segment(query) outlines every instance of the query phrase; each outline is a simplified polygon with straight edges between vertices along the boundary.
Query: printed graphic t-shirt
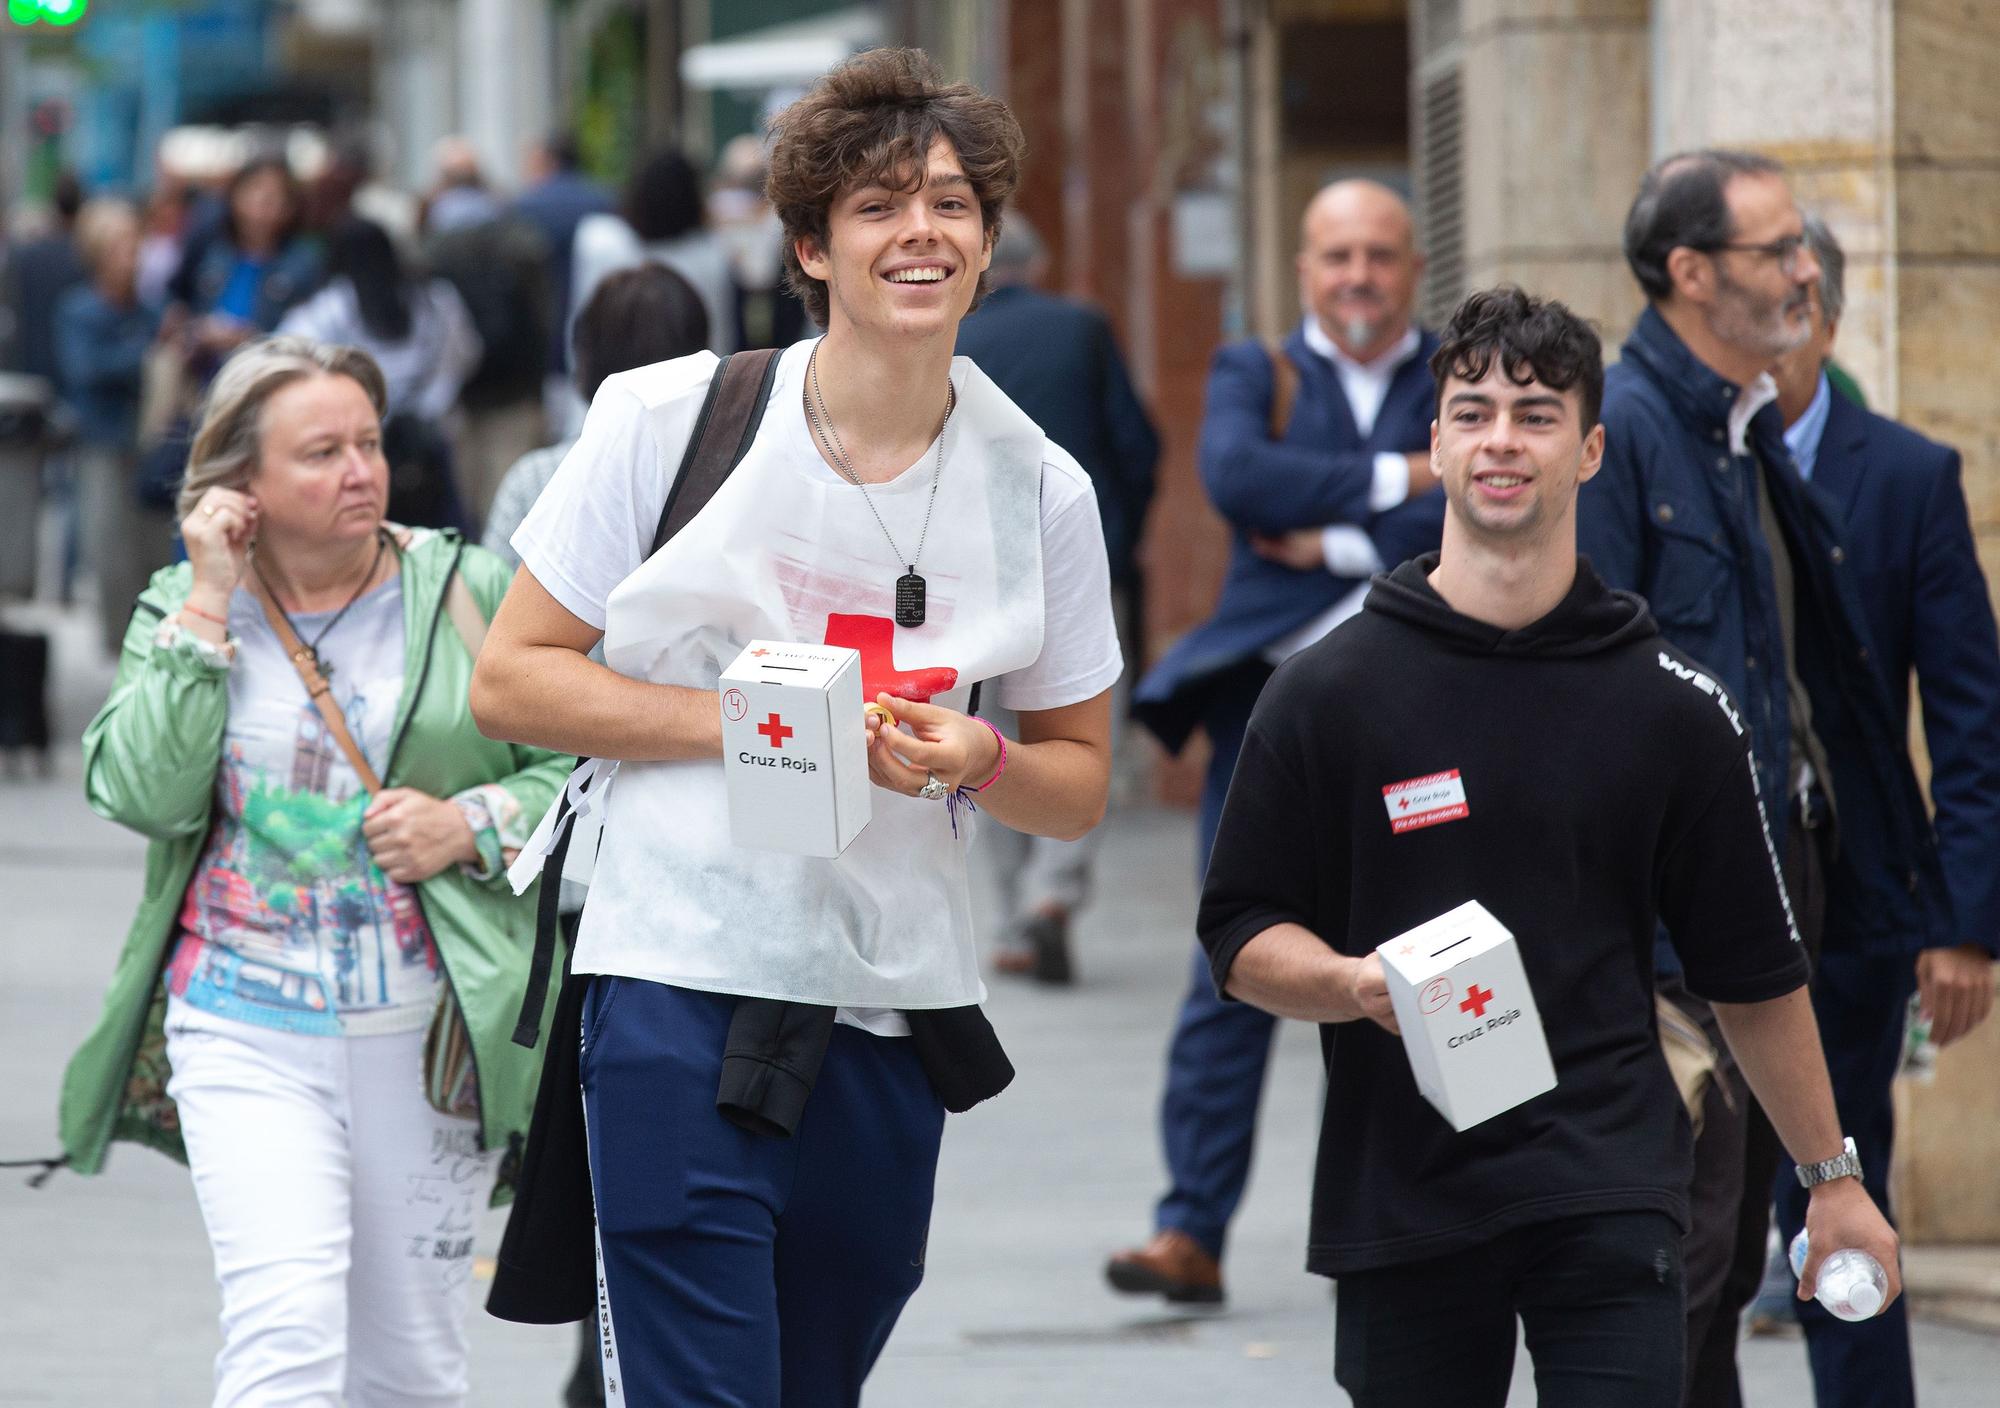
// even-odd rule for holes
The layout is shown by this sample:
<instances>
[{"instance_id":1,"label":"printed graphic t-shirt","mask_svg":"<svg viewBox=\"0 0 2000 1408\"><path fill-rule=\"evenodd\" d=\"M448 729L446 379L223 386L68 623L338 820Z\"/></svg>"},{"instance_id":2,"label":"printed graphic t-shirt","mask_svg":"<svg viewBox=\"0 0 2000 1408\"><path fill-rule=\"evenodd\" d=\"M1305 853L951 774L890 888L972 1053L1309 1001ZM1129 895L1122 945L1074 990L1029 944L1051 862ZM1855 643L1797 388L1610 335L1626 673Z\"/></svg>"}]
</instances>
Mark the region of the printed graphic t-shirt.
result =
<instances>
[{"instance_id":1,"label":"printed graphic t-shirt","mask_svg":"<svg viewBox=\"0 0 2000 1408\"><path fill-rule=\"evenodd\" d=\"M369 795L324 723L254 597L241 587L231 597L228 629L238 640L210 836L185 895L180 921L182 933L168 971L169 992L204 1011L283 1031L328 1036L381 1034L421 1029L434 1009L440 977L437 954L413 889L389 880L373 862L360 826ZM334 612L293 614L301 640L315 642L349 730L378 773L386 766L403 679L403 600L400 576L362 596L322 640Z\"/></svg>"}]
</instances>

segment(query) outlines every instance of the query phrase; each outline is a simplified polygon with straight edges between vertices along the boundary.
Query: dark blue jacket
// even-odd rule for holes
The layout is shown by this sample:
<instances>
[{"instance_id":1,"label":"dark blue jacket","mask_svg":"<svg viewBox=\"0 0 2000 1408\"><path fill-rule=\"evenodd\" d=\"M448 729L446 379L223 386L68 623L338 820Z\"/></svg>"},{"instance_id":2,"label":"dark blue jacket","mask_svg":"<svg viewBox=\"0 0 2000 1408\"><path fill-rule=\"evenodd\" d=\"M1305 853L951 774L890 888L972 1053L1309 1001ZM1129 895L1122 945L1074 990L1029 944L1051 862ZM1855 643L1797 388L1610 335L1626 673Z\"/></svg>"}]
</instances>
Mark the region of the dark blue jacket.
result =
<instances>
[{"instance_id":1,"label":"dark blue jacket","mask_svg":"<svg viewBox=\"0 0 2000 1408\"><path fill-rule=\"evenodd\" d=\"M1893 953L1950 942L1951 916L1935 840L1908 757L1906 736L1870 652L1858 581L1828 509L1800 480L1783 441L1781 413L1769 404L1750 421L1748 454L1731 455L1725 425L1739 388L1697 360L1656 311L1645 311L1607 376L1603 416L1607 437L1603 468L1579 494L1579 544L1608 584L1645 595L1666 639L1707 666L1737 702L1750 731L1757 778L1774 838L1781 846L1787 821L1790 731L1783 634L1769 552L1759 526L1755 477L1762 467L1793 567L1796 600L1797 670L1811 700L1814 727L1832 767L1841 845L1828 893L1825 947L1830 951Z\"/></svg>"},{"instance_id":2,"label":"dark blue jacket","mask_svg":"<svg viewBox=\"0 0 2000 1408\"><path fill-rule=\"evenodd\" d=\"M5 275L0 280L0 306L12 310L14 324L9 369L59 382L56 324L58 306L64 294L88 279L72 238L66 233L20 244L0 260Z\"/></svg>"},{"instance_id":3,"label":"dark blue jacket","mask_svg":"<svg viewBox=\"0 0 2000 1408\"><path fill-rule=\"evenodd\" d=\"M2000 640L1960 481L1959 453L1834 394L1810 483L1827 500L1844 532L1851 570L1859 582L1874 661L1905 728L1912 671L1916 676L1932 773L1930 789L1941 861L1953 908L1952 943L1972 942L2000 955ZM1842 809L1844 835L1859 822Z\"/></svg>"},{"instance_id":4,"label":"dark blue jacket","mask_svg":"<svg viewBox=\"0 0 2000 1408\"><path fill-rule=\"evenodd\" d=\"M86 283L68 290L57 305L55 331L60 390L77 417L79 436L85 443L123 450L134 450L145 356L159 332L160 310L142 305L116 308L93 286Z\"/></svg>"},{"instance_id":5,"label":"dark blue jacket","mask_svg":"<svg viewBox=\"0 0 2000 1408\"><path fill-rule=\"evenodd\" d=\"M1092 480L1098 500L1113 582L1131 581L1144 518L1153 493L1160 441L1135 392L1107 318L1093 307L1024 286L994 288L976 312L960 324L955 351L972 359L1055 443L1073 455Z\"/></svg>"},{"instance_id":6,"label":"dark blue jacket","mask_svg":"<svg viewBox=\"0 0 2000 1408\"><path fill-rule=\"evenodd\" d=\"M1260 557L1250 546L1251 535L1346 523L1367 528L1384 563L1390 566L1439 547L1444 504L1437 491L1377 515L1368 508L1376 453L1428 451L1436 397L1428 363L1438 340L1426 332L1416 353L1396 371L1369 436L1360 436L1333 364L1310 349L1298 329L1283 344L1300 377L1297 398L1282 440L1269 437L1275 376L1265 346L1252 339L1219 350L1212 365L1199 448L1199 468L1207 495L1234 530L1230 560L1216 609L1209 620L1180 638L1135 687L1133 714L1175 752L1203 718L1208 684L1325 611L1360 583L1322 570L1298 571Z\"/></svg>"},{"instance_id":7,"label":"dark blue jacket","mask_svg":"<svg viewBox=\"0 0 2000 1408\"><path fill-rule=\"evenodd\" d=\"M250 321L263 332L272 332L291 309L317 291L323 278L322 251L316 239L300 235L289 241L272 257L258 282L255 305ZM169 298L186 303L197 316L215 311L241 253L227 237L219 233L190 255L169 286Z\"/></svg>"}]
</instances>

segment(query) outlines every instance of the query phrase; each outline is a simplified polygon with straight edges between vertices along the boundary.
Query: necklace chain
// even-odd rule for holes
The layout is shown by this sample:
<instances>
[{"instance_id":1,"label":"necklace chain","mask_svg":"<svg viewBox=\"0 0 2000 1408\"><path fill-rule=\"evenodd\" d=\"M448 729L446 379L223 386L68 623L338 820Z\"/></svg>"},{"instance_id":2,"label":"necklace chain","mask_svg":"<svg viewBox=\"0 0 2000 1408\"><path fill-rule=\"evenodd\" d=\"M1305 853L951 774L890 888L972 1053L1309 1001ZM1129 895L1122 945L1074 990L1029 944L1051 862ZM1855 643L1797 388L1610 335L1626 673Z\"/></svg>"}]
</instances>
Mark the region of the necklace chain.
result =
<instances>
[{"instance_id":1,"label":"necklace chain","mask_svg":"<svg viewBox=\"0 0 2000 1408\"><path fill-rule=\"evenodd\" d=\"M900 561L903 557L864 482L854 469L827 411L817 375L816 363L818 346L815 342L807 367L810 398L807 404L809 422L816 438L833 459L837 469L860 490L894 555ZM914 574L925 543L940 481L945 448L944 436L956 404L956 390L947 380L947 402L936 433L937 448L933 479L926 505L926 512L916 552L908 560L908 571Z\"/></svg>"},{"instance_id":2,"label":"necklace chain","mask_svg":"<svg viewBox=\"0 0 2000 1408\"><path fill-rule=\"evenodd\" d=\"M362 579L348 599L310 642L301 642L323 676L332 670L320 660L319 646L352 608L373 581L387 547L388 539L386 532L378 530L376 552L368 572ZM272 601L295 635L299 635L296 623L282 605L253 553L251 563Z\"/></svg>"}]
</instances>

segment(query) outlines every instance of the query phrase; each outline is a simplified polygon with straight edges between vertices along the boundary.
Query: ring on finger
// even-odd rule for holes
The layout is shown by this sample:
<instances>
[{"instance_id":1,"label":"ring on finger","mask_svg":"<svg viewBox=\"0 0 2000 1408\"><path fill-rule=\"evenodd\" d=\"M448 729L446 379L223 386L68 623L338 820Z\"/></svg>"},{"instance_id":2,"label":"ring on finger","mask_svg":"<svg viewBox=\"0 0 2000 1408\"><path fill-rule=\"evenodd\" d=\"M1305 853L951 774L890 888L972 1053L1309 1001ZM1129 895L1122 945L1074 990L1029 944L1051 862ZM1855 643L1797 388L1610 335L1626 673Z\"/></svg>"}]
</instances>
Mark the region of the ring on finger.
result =
<instances>
[{"instance_id":1,"label":"ring on finger","mask_svg":"<svg viewBox=\"0 0 2000 1408\"><path fill-rule=\"evenodd\" d=\"M211 518L217 513L217 505L210 503L204 507L204 515Z\"/></svg>"},{"instance_id":2,"label":"ring on finger","mask_svg":"<svg viewBox=\"0 0 2000 1408\"><path fill-rule=\"evenodd\" d=\"M933 773L926 771L926 782L919 790L916 795L922 799L935 801L944 799L949 793L951 789Z\"/></svg>"}]
</instances>

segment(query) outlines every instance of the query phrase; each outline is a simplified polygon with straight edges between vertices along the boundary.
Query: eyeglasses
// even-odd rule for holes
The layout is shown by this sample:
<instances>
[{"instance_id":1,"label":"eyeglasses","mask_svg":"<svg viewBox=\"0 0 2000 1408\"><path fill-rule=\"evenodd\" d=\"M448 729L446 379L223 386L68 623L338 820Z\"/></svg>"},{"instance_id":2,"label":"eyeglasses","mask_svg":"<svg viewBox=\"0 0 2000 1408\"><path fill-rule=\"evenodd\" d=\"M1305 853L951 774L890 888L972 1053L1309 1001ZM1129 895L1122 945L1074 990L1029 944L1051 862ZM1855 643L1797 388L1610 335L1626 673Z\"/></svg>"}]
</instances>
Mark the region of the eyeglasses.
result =
<instances>
[{"instance_id":1,"label":"eyeglasses","mask_svg":"<svg viewBox=\"0 0 2000 1408\"><path fill-rule=\"evenodd\" d=\"M1711 252L1723 250L1758 253L1774 258L1785 275L1796 275L1802 266L1807 246L1806 237L1802 234L1793 234L1768 243L1720 242L1694 247L1705 252Z\"/></svg>"}]
</instances>

